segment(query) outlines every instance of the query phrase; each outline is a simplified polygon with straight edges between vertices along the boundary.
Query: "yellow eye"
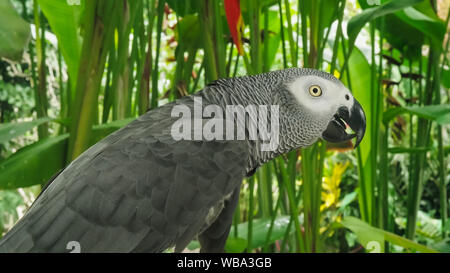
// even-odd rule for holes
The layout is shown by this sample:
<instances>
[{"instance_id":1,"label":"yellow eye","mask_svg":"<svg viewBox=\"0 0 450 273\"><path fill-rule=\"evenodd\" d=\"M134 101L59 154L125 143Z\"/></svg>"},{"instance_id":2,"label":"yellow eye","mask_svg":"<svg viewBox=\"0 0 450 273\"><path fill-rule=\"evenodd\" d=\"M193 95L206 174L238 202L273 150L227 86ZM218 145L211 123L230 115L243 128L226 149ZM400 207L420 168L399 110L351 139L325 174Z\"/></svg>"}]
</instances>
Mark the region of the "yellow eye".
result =
<instances>
[{"instance_id":1,"label":"yellow eye","mask_svg":"<svg viewBox=\"0 0 450 273\"><path fill-rule=\"evenodd\" d=\"M318 97L322 95L322 91L320 86L316 85L313 85L309 87L309 91L312 96L314 97Z\"/></svg>"}]
</instances>

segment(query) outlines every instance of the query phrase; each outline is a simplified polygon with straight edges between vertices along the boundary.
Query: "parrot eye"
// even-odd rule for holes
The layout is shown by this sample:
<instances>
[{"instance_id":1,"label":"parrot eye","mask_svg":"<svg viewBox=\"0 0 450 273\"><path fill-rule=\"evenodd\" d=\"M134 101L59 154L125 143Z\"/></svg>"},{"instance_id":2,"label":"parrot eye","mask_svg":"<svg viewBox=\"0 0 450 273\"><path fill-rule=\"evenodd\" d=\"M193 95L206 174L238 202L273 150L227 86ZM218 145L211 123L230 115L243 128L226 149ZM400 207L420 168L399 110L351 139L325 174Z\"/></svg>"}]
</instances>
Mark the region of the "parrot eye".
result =
<instances>
[{"instance_id":1,"label":"parrot eye","mask_svg":"<svg viewBox=\"0 0 450 273\"><path fill-rule=\"evenodd\" d=\"M313 85L309 87L309 91L312 96L314 97L318 97L322 95L322 91L320 86L316 85Z\"/></svg>"}]
</instances>

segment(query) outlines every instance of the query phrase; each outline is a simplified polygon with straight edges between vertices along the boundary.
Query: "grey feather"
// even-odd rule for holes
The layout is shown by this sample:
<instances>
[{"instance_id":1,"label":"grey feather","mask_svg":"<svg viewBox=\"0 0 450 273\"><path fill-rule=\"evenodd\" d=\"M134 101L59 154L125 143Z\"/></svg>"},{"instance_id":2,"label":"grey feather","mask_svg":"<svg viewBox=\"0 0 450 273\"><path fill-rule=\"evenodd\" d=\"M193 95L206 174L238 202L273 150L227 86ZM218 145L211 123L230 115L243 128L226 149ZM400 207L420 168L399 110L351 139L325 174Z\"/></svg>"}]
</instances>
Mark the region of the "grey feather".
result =
<instances>
[{"instance_id":1,"label":"grey feather","mask_svg":"<svg viewBox=\"0 0 450 273\"><path fill-rule=\"evenodd\" d=\"M169 128L174 121L170 116L170 105L166 105L140 118L92 147L66 168L42 194L25 216L0 243L0 252L68 252L66 246L69 241L79 241L82 252L100 251L105 252L126 252L137 251L156 252L181 243L183 249L199 231L210 206L239 186L245 173L248 150L243 142L200 142L182 141L174 142L169 135L159 133L163 130ZM226 150L231 160L224 165L225 158L215 156ZM177 102L188 105L193 101L189 98ZM229 167L236 170L231 176L228 172ZM188 229L196 224L198 228Z\"/></svg>"},{"instance_id":2,"label":"grey feather","mask_svg":"<svg viewBox=\"0 0 450 273\"><path fill-rule=\"evenodd\" d=\"M151 111L112 134L90 148L75 160L59 175L52 182L39 197L26 214L0 242L0 252L68 252L66 246L69 241L80 242L81 252L160 252L174 245L179 252L199 233L203 251L221 251L228 235L233 211L237 204L242 179L262 164L280 154L298 147L309 145L317 139L317 134L305 130L290 120L296 121L293 114L280 117L286 137L281 139L280 150L269 152L259 150L257 141L190 141L186 140L176 141L170 135L171 126L178 118L171 117L172 106L183 104L193 109L193 98L189 96ZM281 92L287 83L300 75L317 75L335 81L334 77L322 72L303 69L290 69L261 75L222 80L217 81L196 95L203 97L203 104L216 104L224 108L227 104L262 105L281 104L293 112L297 111L288 92Z\"/></svg>"}]
</instances>

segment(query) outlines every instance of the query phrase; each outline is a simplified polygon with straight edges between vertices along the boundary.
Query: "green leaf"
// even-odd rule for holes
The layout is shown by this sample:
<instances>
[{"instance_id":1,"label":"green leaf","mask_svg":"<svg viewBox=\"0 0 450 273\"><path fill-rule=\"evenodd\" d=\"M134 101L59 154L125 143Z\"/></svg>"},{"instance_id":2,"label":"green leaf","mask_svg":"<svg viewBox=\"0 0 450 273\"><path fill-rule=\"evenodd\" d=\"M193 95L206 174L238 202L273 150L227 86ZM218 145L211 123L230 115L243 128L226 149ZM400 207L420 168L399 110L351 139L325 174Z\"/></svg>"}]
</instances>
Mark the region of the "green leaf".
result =
<instances>
[{"instance_id":1,"label":"green leaf","mask_svg":"<svg viewBox=\"0 0 450 273\"><path fill-rule=\"evenodd\" d=\"M12 123L0 124L0 144L6 143L7 142L14 138L22 135L26 132L37 126L38 126L51 120L50 118L41 118L33 121L16 123Z\"/></svg>"},{"instance_id":2,"label":"green leaf","mask_svg":"<svg viewBox=\"0 0 450 273\"><path fill-rule=\"evenodd\" d=\"M136 119L134 118L125 118L127 119L117 120L109 123L98 125L93 127L93 129L90 141L90 146L93 145L101 140L105 137L119 129L125 126L129 123Z\"/></svg>"},{"instance_id":3,"label":"green leaf","mask_svg":"<svg viewBox=\"0 0 450 273\"><path fill-rule=\"evenodd\" d=\"M417 243L410 240L389 232L371 226L365 222L361 220L350 216L346 216L340 223L345 227L353 231L357 236L360 242L367 250L371 249L373 253L374 252L382 252L384 249L384 242L387 241L395 245L397 245L407 249L410 249L425 253L437 253L438 251Z\"/></svg>"},{"instance_id":4,"label":"green leaf","mask_svg":"<svg viewBox=\"0 0 450 273\"><path fill-rule=\"evenodd\" d=\"M373 201L372 188L372 183L375 183L372 174L372 170L376 165L371 154L376 151L372 151L372 138L374 130L379 130L373 122L373 117L376 113L376 108L373 104L374 100L370 91L371 89L371 81L370 77L371 73L371 69L369 64L363 53L356 47L355 47L348 60L348 68L350 72L350 79L345 72L343 79L343 82L349 87L351 82L351 90L354 96L360 103L365 112L367 122L365 135L359 146L360 156L361 163L358 166L360 170L360 178L361 194L359 194L359 201L363 215L363 219L370 219L373 212L370 205ZM338 60L341 67L344 63L345 59L341 45L338 54ZM366 196L367 200L363 200L362 196Z\"/></svg>"},{"instance_id":5,"label":"green leaf","mask_svg":"<svg viewBox=\"0 0 450 273\"><path fill-rule=\"evenodd\" d=\"M196 13L198 10L199 1L195 0L185 0L181 1L177 0L166 0L167 4L169 5L171 9L175 11L178 16L184 16L190 14Z\"/></svg>"},{"instance_id":6,"label":"green leaf","mask_svg":"<svg viewBox=\"0 0 450 273\"><path fill-rule=\"evenodd\" d=\"M252 248L256 248L263 247L266 242L267 232L270 226L271 219L263 219L255 219L252 223L253 227L252 234ZM273 243L277 240L281 239L284 235L289 222L290 216L278 216L275 220L271 236L268 242L269 244ZM239 237L246 238L249 236L247 235L248 229L248 222L238 224L238 231ZM239 242L233 241L227 241L228 246L227 244L226 248L233 249L242 249L244 241L239 240ZM235 237L233 228L230 232L229 238ZM246 243L244 249L248 246ZM290 229L293 231L295 229Z\"/></svg>"},{"instance_id":7,"label":"green leaf","mask_svg":"<svg viewBox=\"0 0 450 273\"><path fill-rule=\"evenodd\" d=\"M67 134L56 137L50 137L27 146L6 159L0 162L0 189L12 189L20 187L27 187L38 184L44 184L51 178L53 174L64 167L64 161L68 134Z\"/></svg>"},{"instance_id":8,"label":"green leaf","mask_svg":"<svg viewBox=\"0 0 450 273\"><path fill-rule=\"evenodd\" d=\"M22 57L23 52L27 46L30 39L30 25L19 16L12 5L9 0L2 0L0 3L0 49L0 57L4 57L16 61L20 61Z\"/></svg>"},{"instance_id":9,"label":"green leaf","mask_svg":"<svg viewBox=\"0 0 450 273\"><path fill-rule=\"evenodd\" d=\"M225 252L230 253L243 253L247 246L247 240L239 237L235 237L229 236L226 243L225 248ZM188 244L187 249L191 250L195 250L201 248L200 244L197 240L193 240Z\"/></svg>"},{"instance_id":10,"label":"green leaf","mask_svg":"<svg viewBox=\"0 0 450 273\"><path fill-rule=\"evenodd\" d=\"M268 28L268 32L264 39L268 39L266 60L263 61L267 67L266 68L268 71L272 65L274 61L280 45L281 41L281 33L279 15L278 11L270 11L269 9L268 13L269 17ZM264 16L261 16L260 19L261 20L260 25L264 27ZM265 43L262 43L263 49L263 53L265 50Z\"/></svg>"},{"instance_id":11,"label":"green leaf","mask_svg":"<svg viewBox=\"0 0 450 273\"><path fill-rule=\"evenodd\" d=\"M350 56L348 63L348 67L350 71L350 79L348 79L346 72L343 78L343 82L348 86L350 81L352 90L351 91L355 97L360 103L366 114L367 126L366 132L364 138L361 143L360 146L363 151L363 157L366 161L371 145L372 125L370 122L372 119L372 110L371 112L372 101L370 81L370 76L371 72L369 63L363 53L356 46ZM345 61L342 51L342 47L340 47L338 58L339 63L342 67Z\"/></svg>"},{"instance_id":12,"label":"green leaf","mask_svg":"<svg viewBox=\"0 0 450 273\"><path fill-rule=\"evenodd\" d=\"M415 5L414 4L414 8L424 14L432 18L437 19L439 18L436 14L432 6L431 5L431 1L423 1L419 3Z\"/></svg>"},{"instance_id":13,"label":"green leaf","mask_svg":"<svg viewBox=\"0 0 450 273\"><path fill-rule=\"evenodd\" d=\"M27 146L0 162L0 189L12 189L20 187L26 187L38 184L44 184L59 170L63 168L66 157L68 134L55 137L50 137ZM91 142L92 145L113 132L127 124L133 119L129 119L121 120L97 126L94 127Z\"/></svg>"},{"instance_id":14,"label":"green leaf","mask_svg":"<svg viewBox=\"0 0 450 273\"><path fill-rule=\"evenodd\" d=\"M337 0L322 0L320 13L320 25L323 29L331 26L334 20L337 20L336 9L337 9L339 5L339 1Z\"/></svg>"},{"instance_id":15,"label":"green leaf","mask_svg":"<svg viewBox=\"0 0 450 273\"><path fill-rule=\"evenodd\" d=\"M432 120L439 120L444 124L450 122L449 116L450 112L450 105L431 105L427 106L419 106L405 107L406 111L424 118Z\"/></svg>"},{"instance_id":16,"label":"green leaf","mask_svg":"<svg viewBox=\"0 0 450 273\"><path fill-rule=\"evenodd\" d=\"M384 24L381 24L384 38L388 41L390 45L399 50L406 58L410 58L417 59L421 57L421 49L424 42L424 34L399 18L394 14L389 14L384 17ZM395 28L391 27L395 24Z\"/></svg>"},{"instance_id":17,"label":"green leaf","mask_svg":"<svg viewBox=\"0 0 450 273\"><path fill-rule=\"evenodd\" d=\"M6 224L10 225L10 221L15 222L18 220L19 216L17 212L17 207L25 204L21 196L17 190L4 190L0 192L0 239L2 234L6 231Z\"/></svg>"},{"instance_id":18,"label":"green leaf","mask_svg":"<svg viewBox=\"0 0 450 273\"><path fill-rule=\"evenodd\" d=\"M348 205L354 201L357 197L357 192L355 191L350 193L349 193L345 195L343 199L339 202L339 207L338 212L343 212Z\"/></svg>"},{"instance_id":19,"label":"green leaf","mask_svg":"<svg viewBox=\"0 0 450 273\"><path fill-rule=\"evenodd\" d=\"M200 243L196 240L192 240L188 245L186 248L190 250L195 250L200 248Z\"/></svg>"},{"instance_id":20,"label":"green leaf","mask_svg":"<svg viewBox=\"0 0 450 273\"><path fill-rule=\"evenodd\" d=\"M450 124L450 105L446 104L444 105L437 105L421 106L417 106L405 107L406 111L407 111L420 117L427 118L425 119L435 120L438 124L443 125Z\"/></svg>"},{"instance_id":21,"label":"green leaf","mask_svg":"<svg viewBox=\"0 0 450 273\"><path fill-rule=\"evenodd\" d=\"M78 33L78 28L80 24L80 20L84 2L80 0L80 5L72 5L64 0L37 0L41 9L48 21L52 30L57 38L60 49L68 68L68 72L71 78L72 90L75 90L75 85L78 73L80 56L81 54L81 39Z\"/></svg>"},{"instance_id":22,"label":"green leaf","mask_svg":"<svg viewBox=\"0 0 450 273\"><path fill-rule=\"evenodd\" d=\"M433 248L443 253L450 253L450 238L447 238L435 244L433 244Z\"/></svg>"},{"instance_id":23,"label":"green leaf","mask_svg":"<svg viewBox=\"0 0 450 273\"><path fill-rule=\"evenodd\" d=\"M398 107L392 108L383 113L383 122L386 123L393 119L396 116L402 114L407 113L419 116L419 117L435 121L439 124L442 125L450 124L450 105L445 104L443 105L438 105L416 106Z\"/></svg>"},{"instance_id":24,"label":"green leaf","mask_svg":"<svg viewBox=\"0 0 450 273\"><path fill-rule=\"evenodd\" d=\"M377 253L384 252L384 234L380 232L375 228L372 227L363 221L353 217L347 215L340 223L344 226L349 229L357 235L359 241L364 248L370 252Z\"/></svg>"},{"instance_id":25,"label":"green leaf","mask_svg":"<svg viewBox=\"0 0 450 273\"><path fill-rule=\"evenodd\" d=\"M197 15L189 14L191 15L187 15L180 20L177 27L175 28L177 31L176 33L178 42L183 44L185 49L194 48L200 48L202 45L202 38L200 28L200 23Z\"/></svg>"},{"instance_id":26,"label":"green leaf","mask_svg":"<svg viewBox=\"0 0 450 273\"><path fill-rule=\"evenodd\" d=\"M437 46L441 46L444 37L445 31L445 23L436 16L431 17L417 10L412 7L408 7L403 10L396 12L395 15L408 24L420 31L425 35L431 38L433 42L433 44Z\"/></svg>"},{"instance_id":27,"label":"green leaf","mask_svg":"<svg viewBox=\"0 0 450 273\"><path fill-rule=\"evenodd\" d=\"M402 107L392 107L394 108L390 108L383 113L383 123L387 123L397 116L402 114L406 112L406 110Z\"/></svg>"},{"instance_id":28,"label":"green leaf","mask_svg":"<svg viewBox=\"0 0 450 273\"><path fill-rule=\"evenodd\" d=\"M448 89L450 89L450 70L444 69L442 71L441 82L444 87Z\"/></svg>"},{"instance_id":29,"label":"green leaf","mask_svg":"<svg viewBox=\"0 0 450 273\"><path fill-rule=\"evenodd\" d=\"M363 12L355 16L348 21L347 31L349 39L349 45L350 49L352 49L357 36L365 24L379 17L395 12L404 8L418 3L423 0L396 0L394 1L390 1L378 6L364 10Z\"/></svg>"},{"instance_id":30,"label":"green leaf","mask_svg":"<svg viewBox=\"0 0 450 273\"><path fill-rule=\"evenodd\" d=\"M239 237L235 237L229 236L226 243L225 247L225 251L228 253L242 253L247 248L248 242L247 240Z\"/></svg>"}]
</instances>

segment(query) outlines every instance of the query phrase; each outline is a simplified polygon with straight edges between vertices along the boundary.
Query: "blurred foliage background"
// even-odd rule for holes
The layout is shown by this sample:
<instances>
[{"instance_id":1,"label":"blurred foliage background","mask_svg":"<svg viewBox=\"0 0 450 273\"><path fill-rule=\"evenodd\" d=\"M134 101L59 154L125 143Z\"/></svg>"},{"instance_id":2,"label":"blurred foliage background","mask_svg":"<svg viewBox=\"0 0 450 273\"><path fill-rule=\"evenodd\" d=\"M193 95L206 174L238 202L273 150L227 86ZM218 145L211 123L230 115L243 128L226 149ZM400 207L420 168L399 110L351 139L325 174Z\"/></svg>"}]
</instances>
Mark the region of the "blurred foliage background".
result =
<instances>
[{"instance_id":1,"label":"blurred foliage background","mask_svg":"<svg viewBox=\"0 0 450 273\"><path fill-rule=\"evenodd\" d=\"M351 143L331 145L321 141L311 147L282 156L260 168L254 176L244 181L226 251L234 252L450 252L448 215L450 106L449 101L450 74L449 65L449 0L223 0L1 0L0 8L0 236L6 232L24 213L50 178L91 145L150 109L195 92L218 78L260 73L288 67L311 67L329 72L341 79L361 103L367 115L367 135L357 150L351 150ZM199 247L195 241L188 247L192 250Z\"/></svg>"}]
</instances>

